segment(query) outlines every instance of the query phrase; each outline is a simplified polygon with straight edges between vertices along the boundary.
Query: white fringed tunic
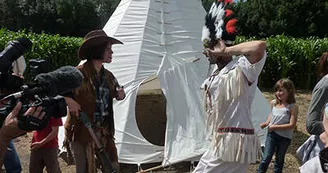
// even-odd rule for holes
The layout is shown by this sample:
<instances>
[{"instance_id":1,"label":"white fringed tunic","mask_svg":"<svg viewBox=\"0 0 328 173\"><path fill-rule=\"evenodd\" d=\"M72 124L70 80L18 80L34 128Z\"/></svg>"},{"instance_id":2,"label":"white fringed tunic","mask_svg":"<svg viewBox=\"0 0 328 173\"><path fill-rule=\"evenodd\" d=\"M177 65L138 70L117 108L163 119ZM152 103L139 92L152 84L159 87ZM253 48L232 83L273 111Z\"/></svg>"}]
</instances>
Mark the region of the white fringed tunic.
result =
<instances>
[{"instance_id":1,"label":"white fringed tunic","mask_svg":"<svg viewBox=\"0 0 328 173\"><path fill-rule=\"evenodd\" d=\"M260 156L260 143L255 133L250 133L238 132L242 129L248 131L254 131L251 115L251 106L256 89L259 75L264 65L266 57L266 53L263 58L258 62L252 65L245 56L243 56L234 59L219 71L215 70L209 78L204 82L205 94L204 104L207 116L206 119L207 133L208 137L211 141L211 146L201 159L200 163L206 165L199 165L200 167L204 167L202 171L197 165L195 172L212 172L204 170L210 167L219 167L224 162L229 162L231 168L231 162L233 162L242 164L244 170L246 164L246 170L249 163L255 163ZM216 164L208 164L210 160L215 160ZM215 169L211 168L209 170L219 171L219 168ZM225 129L235 129L233 132ZM218 131L218 129L224 129L223 131Z\"/></svg>"}]
</instances>

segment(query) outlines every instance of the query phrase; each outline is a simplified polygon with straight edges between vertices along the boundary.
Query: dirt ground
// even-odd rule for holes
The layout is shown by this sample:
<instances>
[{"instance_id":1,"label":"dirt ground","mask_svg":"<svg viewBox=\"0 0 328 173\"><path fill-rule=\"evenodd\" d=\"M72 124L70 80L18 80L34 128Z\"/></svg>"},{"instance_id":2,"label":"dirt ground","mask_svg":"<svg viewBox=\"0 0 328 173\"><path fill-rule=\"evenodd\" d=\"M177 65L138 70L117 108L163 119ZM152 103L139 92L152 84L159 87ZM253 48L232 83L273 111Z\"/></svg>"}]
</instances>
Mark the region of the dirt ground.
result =
<instances>
[{"instance_id":1,"label":"dirt ground","mask_svg":"<svg viewBox=\"0 0 328 173\"><path fill-rule=\"evenodd\" d=\"M309 135L306 131L305 126L305 118L306 114L310 101L311 97L311 93L308 91L298 91L296 97L297 103L299 107L299 113L298 117L297 128L294 132L294 137L292 140L291 146L289 148L285 160L284 172L294 173L299 172L298 168L300 165L295 156L296 149L306 140ZM29 149L31 137L31 134L20 137L15 140L15 145L20 157L22 164L23 169L23 173L28 173L29 157ZM190 172L191 168L191 164L187 162L184 162L165 168L158 169L151 172L162 173L185 173ZM153 130L155 129L161 129L157 132L147 130L147 126L153 125L145 122L140 122L140 128L142 128L142 134L151 138L151 136L156 136L158 137L154 139L150 139L154 143L161 144L163 141L161 134L163 134L163 129L157 128L148 128ZM75 165L68 165L62 160L64 159L59 158L61 169L63 173L75 173ZM138 171L138 167L134 165L121 164L121 173L130 173ZM151 164L147 164L141 165L143 170L154 167L160 165L160 163L153 163ZM258 163L249 167L248 173L256 172L256 170L259 165ZM273 94L270 92L264 92L265 97L270 101L273 97ZM165 122L165 117L161 116L158 121L159 126L163 126L163 122ZM154 105L148 104L148 107L144 107L146 106L142 105L142 109L153 109ZM268 172L271 173L273 169L273 164L271 164ZM165 102L165 99L154 103L162 104L158 102ZM138 113L137 116L137 121L141 121L138 118ZM151 133L160 134L158 135L154 135ZM149 97L150 100L155 98ZM1 173L5 171L0 171ZM160 139L158 136L161 136Z\"/></svg>"}]
</instances>

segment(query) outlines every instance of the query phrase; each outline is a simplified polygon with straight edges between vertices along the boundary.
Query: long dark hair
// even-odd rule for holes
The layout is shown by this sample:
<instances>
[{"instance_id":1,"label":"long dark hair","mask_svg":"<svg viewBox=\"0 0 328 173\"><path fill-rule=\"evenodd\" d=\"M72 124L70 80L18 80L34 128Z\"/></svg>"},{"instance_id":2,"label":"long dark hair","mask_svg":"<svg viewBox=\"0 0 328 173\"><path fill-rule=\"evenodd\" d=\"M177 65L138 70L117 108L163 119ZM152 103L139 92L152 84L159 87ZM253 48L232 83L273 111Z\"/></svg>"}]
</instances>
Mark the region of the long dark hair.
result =
<instances>
[{"instance_id":1,"label":"long dark hair","mask_svg":"<svg viewBox=\"0 0 328 173\"><path fill-rule=\"evenodd\" d=\"M293 83L290 79L284 78L276 82L276 84L274 86L274 90L275 92L279 90L281 88L285 88L287 90L288 94L287 103L289 104L296 103L295 94L295 88ZM278 99L275 93L276 101L276 103L280 104L281 102L282 101Z\"/></svg>"},{"instance_id":2,"label":"long dark hair","mask_svg":"<svg viewBox=\"0 0 328 173\"><path fill-rule=\"evenodd\" d=\"M327 74L328 74L328 52L324 52L326 53L323 53L319 60L318 75L318 80L319 80L324 76Z\"/></svg>"}]
</instances>

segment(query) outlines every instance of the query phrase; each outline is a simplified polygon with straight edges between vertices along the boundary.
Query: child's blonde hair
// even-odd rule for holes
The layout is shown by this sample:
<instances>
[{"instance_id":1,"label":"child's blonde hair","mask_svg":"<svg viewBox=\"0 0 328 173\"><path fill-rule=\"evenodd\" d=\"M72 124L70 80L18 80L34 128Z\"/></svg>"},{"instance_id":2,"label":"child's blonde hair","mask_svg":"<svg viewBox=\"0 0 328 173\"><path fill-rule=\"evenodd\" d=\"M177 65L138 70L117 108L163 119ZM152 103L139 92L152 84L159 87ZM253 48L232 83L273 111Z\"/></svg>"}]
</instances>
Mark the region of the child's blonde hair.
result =
<instances>
[{"instance_id":1,"label":"child's blonde hair","mask_svg":"<svg viewBox=\"0 0 328 173\"><path fill-rule=\"evenodd\" d=\"M295 88L293 83L290 79L284 78L283 78L276 82L276 84L274 86L274 92L275 92L281 88L282 88L282 87L286 89L288 93L287 103L292 104L292 103L296 103L295 94ZM277 97L275 94L276 100L276 102L279 103L281 102Z\"/></svg>"}]
</instances>

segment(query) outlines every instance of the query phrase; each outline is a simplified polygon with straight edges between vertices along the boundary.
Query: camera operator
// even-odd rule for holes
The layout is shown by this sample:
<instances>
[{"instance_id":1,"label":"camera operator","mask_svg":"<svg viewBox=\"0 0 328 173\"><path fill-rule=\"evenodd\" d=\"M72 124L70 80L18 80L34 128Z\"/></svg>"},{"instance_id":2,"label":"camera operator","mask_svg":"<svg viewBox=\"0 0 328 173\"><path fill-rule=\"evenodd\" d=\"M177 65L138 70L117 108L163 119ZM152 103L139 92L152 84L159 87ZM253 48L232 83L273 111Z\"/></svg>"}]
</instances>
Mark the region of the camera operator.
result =
<instances>
[{"instance_id":1,"label":"camera operator","mask_svg":"<svg viewBox=\"0 0 328 173\"><path fill-rule=\"evenodd\" d=\"M3 164L7 173L18 173L22 171L21 163L14 144L13 140L12 139L9 143L4 159L4 163ZM12 68L11 70L9 66L8 71L12 71L12 76L15 76L16 79L21 81L22 82L24 78L23 75L26 68L26 64L25 60L23 56L21 56L11 64ZM12 94L10 93L16 92L15 87L11 88L1 88L1 95ZM0 129L1 127L3 122L5 118L6 117L0 117ZM0 106L3 107L2 103L0 103ZM3 82L7 82L5 81L0 81Z\"/></svg>"},{"instance_id":2,"label":"camera operator","mask_svg":"<svg viewBox=\"0 0 328 173\"><path fill-rule=\"evenodd\" d=\"M5 119L2 127L0 131L0 169L4 163L4 156L7 150L8 145L12 139L32 130L42 130L48 127L50 119L52 118L58 119L67 115L67 106L65 101L61 94L69 92L80 86L83 80L83 76L81 72L74 67L68 66L64 66L54 71L47 73L44 72L45 63L41 60L30 61L31 70L35 77L30 83L24 84L23 78L21 77L26 67L25 59L21 56L32 47L32 42L26 38L20 38L15 41L10 41L7 46L0 54L0 87L1 91L10 91L11 94L5 96L1 96L1 102L4 106L0 108L0 120ZM32 150L37 145L44 141L36 141L36 143L32 144ZM47 141L47 137L43 140ZM18 92L11 93L17 90Z\"/></svg>"},{"instance_id":3,"label":"camera operator","mask_svg":"<svg viewBox=\"0 0 328 173\"><path fill-rule=\"evenodd\" d=\"M20 102L19 101L12 111L6 118L1 129L0 130L0 167L2 167L5 154L7 150L8 145L10 141L10 140L23 134L27 132L23 130L21 130L18 126L18 121L17 117L22 107L22 103ZM46 112L42 112L42 107L40 106L38 107L31 107L22 115L25 116L32 116L41 120L44 116Z\"/></svg>"}]
</instances>

